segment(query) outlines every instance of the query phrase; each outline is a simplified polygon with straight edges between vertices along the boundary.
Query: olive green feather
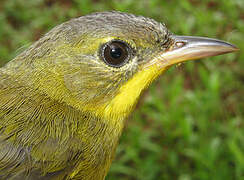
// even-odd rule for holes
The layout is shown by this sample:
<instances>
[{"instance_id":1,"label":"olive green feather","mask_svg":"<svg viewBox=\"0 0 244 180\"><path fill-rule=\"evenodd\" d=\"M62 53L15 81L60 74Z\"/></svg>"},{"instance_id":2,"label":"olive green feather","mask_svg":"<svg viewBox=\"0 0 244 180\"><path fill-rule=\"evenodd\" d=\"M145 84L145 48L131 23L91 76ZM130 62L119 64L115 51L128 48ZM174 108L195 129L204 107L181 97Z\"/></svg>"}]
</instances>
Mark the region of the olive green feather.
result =
<instances>
[{"instance_id":1,"label":"olive green feather","mask_svg":"<svg viewBox=\"0 0 244 180\"><path fill-rule=\"evenodd\" d=\"M139 71L141 65L149 59L153 53L163 50L161 44L167 44L169 33L163 25L151 19L118 12L104 12L73 19L56 27L13 60L0 69L0 179L16 180L21 179L93 179L104 179L113 158L115 149L123 127L125 116L119 116L111 121L100 116L102 109L98 114L93 112L92 108L101 106L110 101L118 94L121 87ZM103 44L112 39L119 39L125 41L133 48L133 62L129 63L124 67L118 68L111 68L99 58L99 50Z\"/></svg>"}]
</instances>

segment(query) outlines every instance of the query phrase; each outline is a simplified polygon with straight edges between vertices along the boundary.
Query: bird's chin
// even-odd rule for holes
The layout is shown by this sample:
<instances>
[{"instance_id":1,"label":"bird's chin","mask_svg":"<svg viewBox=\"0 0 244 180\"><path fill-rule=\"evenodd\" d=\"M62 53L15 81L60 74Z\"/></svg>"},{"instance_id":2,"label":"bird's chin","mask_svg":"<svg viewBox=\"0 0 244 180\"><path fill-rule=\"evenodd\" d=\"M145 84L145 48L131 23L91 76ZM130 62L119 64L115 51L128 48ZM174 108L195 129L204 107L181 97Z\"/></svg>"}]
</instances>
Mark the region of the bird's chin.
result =
<instances>
[{"instance_id":1,"label":"bird's chin","mask_svg":"<svg viewBox=\"0 0 244 180\"><path fill-rule=\"evenodd\" d=\"M186 36L180 36L172 35L173 42L170 48L166 51L159 54L152 62L157 62L157 63L161 68L164 67L168 67L172 65L176 64L190 60L194 60L206 57L214 56L218 55L232 52L240 50L237 47L229 43L220 40L202 37Z\"/></svg>"}]
</instances>

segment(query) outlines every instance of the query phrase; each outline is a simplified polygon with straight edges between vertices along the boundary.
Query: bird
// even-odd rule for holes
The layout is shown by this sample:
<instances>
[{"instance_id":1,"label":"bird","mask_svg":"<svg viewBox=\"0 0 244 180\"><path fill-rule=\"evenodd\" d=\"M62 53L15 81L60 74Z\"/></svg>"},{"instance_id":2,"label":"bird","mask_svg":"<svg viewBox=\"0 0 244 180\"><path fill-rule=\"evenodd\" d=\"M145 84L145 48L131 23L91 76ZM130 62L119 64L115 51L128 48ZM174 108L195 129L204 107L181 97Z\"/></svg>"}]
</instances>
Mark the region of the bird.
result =
<instances>
[{"instance_id":1,"label":"bird","mask_svg":"<svg viewBox=\"0 0 244 180\"><path fill-rule=\"evenodd\" d=\"M175 35L168 30L165 24L156 21L150 18L117 11L98 12L75 18L56 26L28 48L5 65L0 68L0 180L104 180L114 158L117 145L124 127L125 121L134 109L141 95L151 83L172 66L186 61L233 52L239 50L236 46L220 40L203 37Z\"/></svg>"}]
</instances>

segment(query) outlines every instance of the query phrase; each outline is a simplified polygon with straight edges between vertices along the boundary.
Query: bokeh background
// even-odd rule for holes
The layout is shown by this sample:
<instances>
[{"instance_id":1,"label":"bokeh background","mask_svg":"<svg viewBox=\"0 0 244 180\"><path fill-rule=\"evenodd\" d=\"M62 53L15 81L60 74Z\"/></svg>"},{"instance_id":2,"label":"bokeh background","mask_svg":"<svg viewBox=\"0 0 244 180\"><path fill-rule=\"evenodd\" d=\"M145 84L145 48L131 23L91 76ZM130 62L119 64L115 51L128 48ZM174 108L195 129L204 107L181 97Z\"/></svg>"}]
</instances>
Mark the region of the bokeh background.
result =
<instances>
[{"instance_id":1,"label":"bokeh background","mask_svg":"<svg viewBox=\"0 0 244 180\"><path fill-rule=\"evenodd\" d=\"M241 49L238 53L223 55L193 62L188 62L180 66L173 67L168 71L156 82L150 88L144 95L135 113L129 119L117 150L117 154L106 180L170 180L174 179L183 180L204 180L208 179L221 180L244 179L244 56L243 52L244 46L244 0L133 0L0 0L0 67L29 46L32 42L37 40L45 33L53 27L71 18L97 11L116 10L147 16L165 23L172 32L181 35L196 35L213 37L229 41L237 45Z\"/></svg>"}]
</instances>

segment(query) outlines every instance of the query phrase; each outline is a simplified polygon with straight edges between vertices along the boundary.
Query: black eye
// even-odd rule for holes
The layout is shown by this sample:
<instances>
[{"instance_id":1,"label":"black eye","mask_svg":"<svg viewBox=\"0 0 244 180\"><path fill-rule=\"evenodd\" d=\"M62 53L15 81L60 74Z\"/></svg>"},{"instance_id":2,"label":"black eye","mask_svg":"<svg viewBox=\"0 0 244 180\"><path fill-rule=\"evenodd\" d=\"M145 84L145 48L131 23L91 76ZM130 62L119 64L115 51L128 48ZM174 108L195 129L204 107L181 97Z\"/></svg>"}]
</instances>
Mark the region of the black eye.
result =
<instances>
[{"instance_id":1,"label":"black eye","mask_svg":"<svg viewBox=\"0 0 244 180\"><path fill-rule=\"evenodd\" d=\"M114 40L104 45L102 49L101 55L106 64L107 64L113 67L120 67L126 63L127 62L128 62L130 54L129 55L130 47L125 42L117 40Z\"/></svg>"}]
</instances>

